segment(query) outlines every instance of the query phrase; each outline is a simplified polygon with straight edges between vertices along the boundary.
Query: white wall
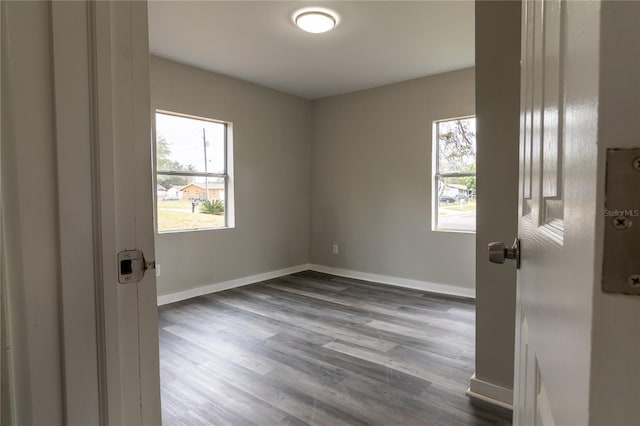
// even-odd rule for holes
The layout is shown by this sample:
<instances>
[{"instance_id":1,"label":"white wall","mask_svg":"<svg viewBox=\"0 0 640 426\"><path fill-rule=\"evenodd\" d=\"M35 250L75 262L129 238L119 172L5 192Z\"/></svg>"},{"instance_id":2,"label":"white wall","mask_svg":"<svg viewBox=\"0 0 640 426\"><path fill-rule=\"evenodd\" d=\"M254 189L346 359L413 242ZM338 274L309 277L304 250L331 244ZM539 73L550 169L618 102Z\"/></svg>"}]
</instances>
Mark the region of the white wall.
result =
<instances>
[{"instance_id":1,"label":"white wall","mask_svg":"<svg viewBox=\"0 0 640 426\"><path fill-rule=\"evenodd\" d=\"M162 295L307 263L309 242L309 208L310 204L309 181L310 157L310 104L307 100L245 82L156 57L151 57L151 91L153 108L218 119L233 122L235 205L235 228L231 229L159 234L156 240L156 260L162 269L157 281L158 294Z\"/></svg>"},{"instance_id":2,"label":"white wall","mask_svg":"<svg viewBox=\"0 0 640 426\"><path fill-rule=\"evenodd\" d=\"M475 288L475 234L470 234L432 231L431 182L432 121L475 114L474 69L465 69L362 91L312 101L312 136L311 263L333 267L471 289ZM332 254L333 243L339 244L340 254Z\"/></svg>"}]
</instances>

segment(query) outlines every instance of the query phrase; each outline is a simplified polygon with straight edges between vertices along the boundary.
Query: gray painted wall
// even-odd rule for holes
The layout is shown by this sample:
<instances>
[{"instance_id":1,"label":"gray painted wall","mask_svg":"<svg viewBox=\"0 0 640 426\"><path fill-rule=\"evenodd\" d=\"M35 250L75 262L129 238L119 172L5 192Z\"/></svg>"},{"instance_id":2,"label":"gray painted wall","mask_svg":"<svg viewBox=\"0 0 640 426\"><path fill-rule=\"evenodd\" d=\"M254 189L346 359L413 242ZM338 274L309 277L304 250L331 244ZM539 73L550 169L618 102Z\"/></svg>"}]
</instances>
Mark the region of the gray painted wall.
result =
<instances>
[{"instance_id":1,"label":"gray painted wall","mask_svg":"<svg viewBox=\"0 0 640 426\"><path fill-rule=\"evenodd\" d=\"M312 101L312 154L311 262L320 265L462 287L475 288L475 234L431 231L431 180L432 121L475 114L474 69L466 69L347 94ZM339 244L339 255L332 254L333 243Z\"/></svg>"},{"instance_id":2,"label":"gray painted wall","mask_svg":"<svg viewBox=\"0 0 640 426\"><path fill-rule=\"evenodd\" d=\"M161 267L161 275L157 281L159 295L280 269L308 262L309 229L310 107L309 101L252 84L156 57L151 57L151 91L153 108L224 120L233 123L234 166L235 172L235 229L229 229L165 234L158 234L156 241L156 259Z\"/></svg>"},{"instance_id":3,"label":"gray painted wall","mask_svg":"<svg viewBox=\"0 0 640 426\"><path fill-rule=\"evenodd\" d=\"M516 270L512 263L500 265L488 262L487 245L490 241L503 241L510 245L517 233L519 121L520 99L520 3L503 1L476 1L476 106L478 150L477 157L477 191L479 200L477 216L476 311L476 378L510 389L513 389L513 366L515 327Z\"/></svg>"},{"instance_id":4,"label":"gray painted wall","mask_svg":"<svg viewBox=\"0 0 640 426\"><path fill-rule=\"evenodd\" d=\"M156 258L162 273L158 280L158 294L163 295L306 263L472 289L476 286L476 236L472 234L431 231L432 121L475 114L475 69L461 70L353 93L309 101L245 82L156 57L151 57L152 107L161 109L231 121L234 125L234 149L236 224L235 229L163 234L156 235ZM511 388L513 343L513 305L503 306L509 298L498 293L498 309L502 312L496 323L491 316L491 293L484 293L486 310L478 314L486 344L479 337L479 359L490 358L479 369L478 377ZM489 211L492 206L504 206L502 194L491 193L491 182L480 196L479 209L485 212L490 232L480 232L484 239L500 238L493 229L503 226L504 218ZM479 146L479 171L500 171L492 153L499 138ZM504 355L499 361L492 361L496 339L492 326L501 333L498 352ZM508 269L488 265L478 269L485 278L487 268L499 275L508 273ZM333 243L339 244L340 254L332 255ZM497 197L491 204L483 204L481 200ZM498 102L493 92L489 98L492 104ZM482 281L485 289L497 287ZM483 264L486 256L483 248L480 253ZM493 179L500 179L501 173L493 173Z\"/></svg>"},{"instance_id":5,"label":"gray painted wall","mask_svg":"<svg viewBox=\"0 0 640 426\"><path fill-rule=\"evenodd\" d=\"M156 257L162 273L158 280L158 294L162 295L310 262L327 266L468 288L475 287L475 266L474 234L431 232L431 132L433 120L474 114L474 69L432 76L350 94L309 101L245 82L156 57L151 57L152 107L156 108L231 121L234 125L234 148L236 229L157 234ZM340 244L340 255L332 255L333 242Z\"/></svg>"}]
</instances>

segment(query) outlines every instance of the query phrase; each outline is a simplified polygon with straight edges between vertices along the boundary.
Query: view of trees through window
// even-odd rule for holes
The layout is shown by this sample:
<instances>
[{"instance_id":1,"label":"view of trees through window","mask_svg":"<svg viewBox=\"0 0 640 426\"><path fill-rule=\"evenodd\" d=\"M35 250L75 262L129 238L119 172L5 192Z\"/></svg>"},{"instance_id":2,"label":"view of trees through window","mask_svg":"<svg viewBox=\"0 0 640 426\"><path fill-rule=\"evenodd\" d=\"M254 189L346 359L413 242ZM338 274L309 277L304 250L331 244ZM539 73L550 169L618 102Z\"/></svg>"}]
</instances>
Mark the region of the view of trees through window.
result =
<instances>
[{"instance_id":1,"label":"view of trees through window","mask_svg":"<svg viewBox=\"0 0 640 426\"><path fill-rule=\"evenodd\" d=\"M156 112L156 173L157 223L159 232L216 228L226 226L227 222L225 204L228 180L226 154L227 146L227 123L199 119L170 113Z\"/></svg>"},{"instance_id":2,"label":"view of trees through window","mask_svg":"<svg viewBox=\"0 0 640 426\"><path fill-rule=\"evenodd\" d=\"M474 232L476 227L476 118L467 118L435 122L434 127L435 136L434 141L435 168L434 179L435 207L435 229Z\"/></svg>"}]
</instances>

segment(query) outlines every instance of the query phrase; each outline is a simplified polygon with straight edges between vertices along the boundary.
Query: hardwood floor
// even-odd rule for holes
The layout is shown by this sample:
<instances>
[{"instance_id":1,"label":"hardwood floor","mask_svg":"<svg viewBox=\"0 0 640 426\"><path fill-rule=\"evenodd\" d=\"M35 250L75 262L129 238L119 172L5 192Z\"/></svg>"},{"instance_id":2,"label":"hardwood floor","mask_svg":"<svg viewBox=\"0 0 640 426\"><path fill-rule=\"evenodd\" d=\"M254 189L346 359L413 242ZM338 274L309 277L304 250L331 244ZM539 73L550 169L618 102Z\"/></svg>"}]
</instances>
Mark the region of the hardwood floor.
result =
<instances>
[{"instance_id":1,"label":"hardwood floor","mask_svg":"<svg viewBox=\"0 0 640 426\"><path fill-rule=\"evenodd\" d=\"M511 425L511 412L471 401L464 394L474 370L474 305L469 301L311 272L297 274L160 307L160 351L163 421L165 425L332 425Z\"/></svg>"}]
</instances>

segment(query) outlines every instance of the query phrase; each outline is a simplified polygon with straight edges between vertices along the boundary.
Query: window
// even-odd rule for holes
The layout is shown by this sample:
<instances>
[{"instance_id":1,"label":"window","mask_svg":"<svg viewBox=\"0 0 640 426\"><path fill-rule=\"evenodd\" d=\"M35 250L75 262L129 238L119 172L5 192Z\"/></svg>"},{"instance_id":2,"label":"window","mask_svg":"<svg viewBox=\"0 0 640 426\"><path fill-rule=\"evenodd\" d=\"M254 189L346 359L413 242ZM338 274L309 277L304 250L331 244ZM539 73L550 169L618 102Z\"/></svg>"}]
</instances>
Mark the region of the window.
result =
<instances>
[{"instance_id":1,"label":"window","mask_svg":"<svg viewBox=\"0 0 640 426\"><path fill-rule=\"evenodd\" d=\"M157 232L168 232L233 227L232 198L229 161L231 150L230 131L231 123L195 117L157 110L155 117L156 135L156 183L167 191L163 198L157 197Z\"/></svg>"},{"instance_id":2,"label":"window","mask_svg":"<svg viewBox=\"0 0 640 426\"><path fill-rule=\"evenodd\" d=\"M434 143L433 149L434 167L433 191L434 197L433 229L444 231L475 232L476 226L476 122L475 117L465 118L433 122Z\"/></svg>"}]
</instances>

